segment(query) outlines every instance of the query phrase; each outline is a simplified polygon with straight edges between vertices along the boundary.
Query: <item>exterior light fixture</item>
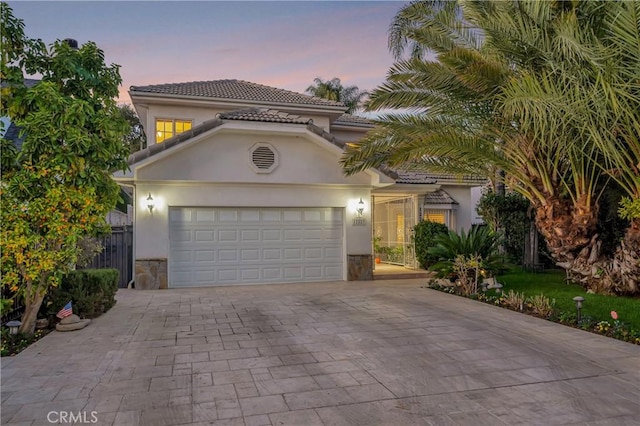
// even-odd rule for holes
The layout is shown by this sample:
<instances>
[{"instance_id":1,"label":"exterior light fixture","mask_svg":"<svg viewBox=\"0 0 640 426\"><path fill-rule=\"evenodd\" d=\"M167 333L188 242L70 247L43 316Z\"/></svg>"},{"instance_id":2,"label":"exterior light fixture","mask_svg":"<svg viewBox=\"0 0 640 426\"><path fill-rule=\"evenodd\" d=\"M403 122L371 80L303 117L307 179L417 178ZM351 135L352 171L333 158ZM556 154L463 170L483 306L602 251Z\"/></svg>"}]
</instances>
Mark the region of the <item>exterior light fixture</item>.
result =
<instances>
[{"instance_id":1,"label":"exterior light fixture","mask_svg":"<svg viewBox=\"0 0 640 426\"><path fill-rule=\"evenodd\" d=\"M14 321L10 321L5 324L9 329L10 336L11 335L17 335L19 328L21 325L22 324L21 321L15 320Z\"/></svg>"},{"instance_id":2,"label":"exterior light fixture","mask_svg":"<svg viewBox=\"0 0 640 426\"><path fill-rule=\"evenodd\" d=\"M146 200L147 200L147 208L149 209L150 213L153 213L153 210L155 206L155 203L153 198L150 193L149 194Z\"/></svg>"},{"instance_id":3,"label":"exterior light fixture","mask_svg":"<svg viewBox=\"0 0 640 426\"><path fill-rule=\"evenodd\" d=\"M361 218L363 217L364 210L365 204L361 197L360 199L357 206L356 211L358 217Z\"/></svg>"},{"instance_id":4,"label":"exterior light fixture","mask_svg":"<svg viewBox=\"0 0 640 426\"><path fill-rule=\"evenodd\" d=\"M581 296L577 296L573 298L573 300L576 306L577 312L577 322L579 326L581 323L581 311L583 303L585 299Z\"/></svg>"}]
</instances>

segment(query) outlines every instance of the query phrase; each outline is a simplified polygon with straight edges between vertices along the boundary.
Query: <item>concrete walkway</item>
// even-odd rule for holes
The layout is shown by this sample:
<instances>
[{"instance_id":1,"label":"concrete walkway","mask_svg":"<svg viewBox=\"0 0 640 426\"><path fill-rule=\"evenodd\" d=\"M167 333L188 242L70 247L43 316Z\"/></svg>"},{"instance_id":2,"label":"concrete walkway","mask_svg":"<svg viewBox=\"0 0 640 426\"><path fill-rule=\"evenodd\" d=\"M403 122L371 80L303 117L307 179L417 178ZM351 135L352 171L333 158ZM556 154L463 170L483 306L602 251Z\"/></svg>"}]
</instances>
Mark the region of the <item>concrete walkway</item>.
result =
<instances>
[{"instance_id":1,"label":"concrete walkway","mask_svg":"<svg viewBox=\"0 0 640 426\"><path fill-rule=\"evenodd\" d=\"M117 306L83 330L69 333L53 332L14 358L2 358L2 425L47 425L52 423L114 425L395 425L640 425L640 347L421 287L425 280L409 280L258 286L156 291L119 290Z\"/></svg>"}]
</instances>

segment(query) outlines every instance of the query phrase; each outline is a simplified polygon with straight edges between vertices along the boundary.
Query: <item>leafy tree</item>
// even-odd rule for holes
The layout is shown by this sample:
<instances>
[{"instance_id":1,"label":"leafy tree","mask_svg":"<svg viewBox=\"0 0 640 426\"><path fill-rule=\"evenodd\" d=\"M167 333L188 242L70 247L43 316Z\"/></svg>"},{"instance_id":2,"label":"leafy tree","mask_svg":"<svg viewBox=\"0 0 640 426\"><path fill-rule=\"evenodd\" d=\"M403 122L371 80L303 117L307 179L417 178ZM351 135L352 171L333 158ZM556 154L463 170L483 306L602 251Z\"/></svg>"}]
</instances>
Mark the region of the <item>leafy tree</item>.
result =
<instances>
[{"instance_id":1,"label":"leafy tree","mask_svg":"<svg viewBox=\"0 0 640 426\"><path fill-rule=\"evenodd\" d=\"M391 27L390 44L397 59L384 83L371 94L367 109L402 109L409 112L381 115L377 130L358 144L348 147L342 163L349 174L381 164L396 166L403 164L438 172L481 175L492 179L503 169L510 188L524 196L534 208L536 226L544 236L553 259L585 287L605 293L639 293L640 274L640 148L640 2L610 1L453 1L435 0L410 3L399 12ZM624 191L620 214L631 223L616 253L604 253L596 227L602 195L612 181ZM428 60L433 54L438 61Z\"/></svg>"},{"instance_id":2,"label":"leafy tree","mask_svg":"<svg viewBox=\"0 0 640 426\"><path fill-rule=\"evenodd\" d=\"M111 178L112 171L126 168L127 149L122 142L128 126L118 109L115 101L121 81L118 65L105 65L103 52L91 41L75 49L66 42L58 41L47 47L42 41L25 38L23 21L15 18L8 4L0 3L2 19L1 29L3 52L0 70L3 88L1 115L9 117L21 129L24 140L20 149L3 150L3 164L0 199L0 232L2 247L2 285L24 300L25 308L20 332L33 333L38 310L48 289L59 284L60 280L76 263L81 249L77 242L84 236L93 234L106 226L105 217L118 200L119 187ZM40 83L25 86L22 76L26 75L42 75ZM12 141L2 140L3 147L11 147Z\"/></svg>"},{"instance_id":3,"label":"leafy tree","mask_svg":"<svg viewBox=\"0 0 640 426\"><path fill-rule=\"evenodd\" d=\"M309 86L306 90L307 93L320 98L344 103L347 108L347 113L352 114L356 112L360 107L361 103L368 93L359 89L357 86L343 86L340 79L335 77L330 80L324 81L317 76L314 80L314 84Z\"/></svg>"},{"instance_id":4,"label":"leafy tree","mask_svg":"<svg viewBox=\"0 0 640 426\"><path fill-rule=\"evenodd\" d=\"M427 268L436 262L437 262L438 258L430 255L428 252L429 248L435 246L435 237L442 234L447 234L449 231L446 225L439 223L428 221L421 221L414 227L415 243L416 256L422 268Z\"/></svg>"},{"instance_id":5,"label":"leafy tree","mask_svg":"<svg viewBox=\"0 0 640 426\"><path fill-rule=\"evenodd\" d=\"M530 220L527 214L531 204L519 194L511 192L504 195L500 195L494 192L486 192L481 198L478 204L478 212L494 232L499 232L503 233L505 254L509 257L510 261L520 264L523 260L525 240L525 234L530 230Z\"/></svg>"},{"instance_id":6,"label":"leafy tree","mask_svg":"<svg viewBox=\"0 0 640 426\"><path fill-rule=\"evenodd\" d=\"M130 129L129 132L125 135L124 142L129 149L130 153L136 152L144 148L147 142L147 138L143 127L135 110L129 104L122 104L117 107L129 125Z\"/></svg>"}]
</instances>

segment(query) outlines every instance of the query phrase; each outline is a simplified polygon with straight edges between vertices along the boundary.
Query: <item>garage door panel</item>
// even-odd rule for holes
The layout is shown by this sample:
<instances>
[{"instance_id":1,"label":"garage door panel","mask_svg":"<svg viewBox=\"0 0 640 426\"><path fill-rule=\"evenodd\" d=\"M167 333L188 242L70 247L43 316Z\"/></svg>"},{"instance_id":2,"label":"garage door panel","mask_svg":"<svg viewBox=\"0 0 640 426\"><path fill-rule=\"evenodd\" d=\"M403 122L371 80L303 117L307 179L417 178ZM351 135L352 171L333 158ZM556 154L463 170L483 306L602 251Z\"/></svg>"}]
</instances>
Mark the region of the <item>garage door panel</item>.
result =
<instances>
[{"instance_id":1,"label":"garage door panel","mask_svg":"<svg viewBox=\"0 0 640 426\"><path fill-rule=\"evenodd\" d=\"M227 229L222 229L218 231L218 241L223 242L238 242L238 231L234 229L233 230Z\"/></svg>"},{"instance_id":2,"label":"garage door panel","mask_svg":"<svg viewBox=\"0 0 640 426\"><path fill-rule=\"evenodd\" d=\"M258 282L260 279L260 269L256 267L257 268L245 268L241 269L241 278L243 282Z\"/></svg>"},{"instance_id":3,"label":"garage door panel","mask_svg":"<svg viewBox=\"0 0 640 426\"><path fill-rule=\"evenodd\" d=\"M301 266L289 266L284 268L283 267L284 276L285 280L298 281L302 280L303 278L303 267Z\"/></svg>"},{"instance_id":4,"label":"garage door panel","mask_svg":"<svg viewBox=\"0 0 640 426\"><path fill-rule=\"evenodd\" d=\"M237 210L233 210L227 209L225 210L219 210L218 213L219 222L222 223L227 223L231 222L233 223L237 222L238 218L238 214Z\"/></svg>"},{"instance_id":5,"label":"garage door panel","mask_svg":"<svg viewBox=\"0 0 640 426\"><path fill-rule=\"evenodd\" d=\"M260 241L260 230L256 229L243 229L240 234L241 236L241 242L255 242Z\"/></svg>"},{"instance_id":6,"label":"garage door panel","mask_svg":"<svg viewBox=\"0 0 640 426\"><path fill-rule=\"evenodd\" d=\"M278 242L282 240L282 230L278 229L266 229L262 231L262 241L269 242Z\"/></svg>"},{"instance_id":7,"label":"garage door panel","mask_svg":"<svg viewBox=\"0 0 640 426\"><path fill-rule=\"evenodd\" d=\"M169 287L178 287L239 284L246 283L270 283L339 280L343 278L343 209L319 208L199 208L170 208L170 230Z\"/></svg>"},{"instance_id":8,"label":"garage door panel","mask_svg":"<svg viewBox=\"0 0 640 426\"><path fill-rule=\"evenodd\" d=\"M324 249L324 258L327 260L340 260L342 257L342 253L341 249L333 247L327 247L325 248Z\"/></svg>"},{"instance_id":9,"label":"garage door panel","mask_svg":"<svg viewBox=\"0 0 640 426\"><path fill-rule=\"evenodd\" d=\"M302 260L302 249L300 248L292 248L288 249L284 249L284 260L288 261L297 260Z\"/></svg>"},{"instance_id":10,"label":"garage door panel","mask_svg":"<svg viewBox=\"0 0 640 426\"><path fill-rule=\"evenodd\" d=\"M194 240L198 242L213 242L214 240L214 231L210 230L196 230L194 233Z\"/></svg>"},{"instance_id":11,"label":"garage door panel","mask_svg":"<svg viewBox=\"0 0 640 426\"><path fill-rule=\"evenodd\" d=\"M307 241L312 240L321 240L322 238L322 229L306 229L302 231L303 236L303 240Z\"/></svg>"},{"instance_id":12,"label":"garage door panel","mask_svg":"<svg viewBox=\"0 0 640 426\"><path fill-rule=\"evenodd\" d=\"M196 250L195 253L195 261L198 262L206 262L213 261L215 260L214 251L212 250Z\"/></svg>"},{"instance_id":13,"label":"garage door panel","mask_svg":"<svg viewBox=\"0 0 640 426\"><path fill-rule=\"evenodd\" d=\"M290 224L298 223L302 221L303 214L301 210L293 209L288 209L283 211L283 219L285 223L292 223Z\"/></svg>"},{"instance_id":14,"label":"garage door panel","mask_svg":"<svg viewBox=\"0 0 640 426\"><path fill-rule=\"evenodd\" d=\"M257 249L241 249L240 252L240 256L241 260L246 262L251 261L255 261L260 259L260 250L256 248Z\"/></svg>"},{"instance_id":15,"label":"garage door panel","mask_svg":"<svg viewBox=\"0 0 640 426\"><path fill-rule=\"evenodd\" d=\"M282 254L281 249L263 249L262 252L262 259L267 261L282 260Z\"/></svg>"},{"instance_id":16,"label":"garage door panel","mask_svg":"<svg viewBox=\"0 0 640 426\"><path fill-rule=\"evenodd\" d=\"M217 281L222 283L227 282L237 282L238 280L238 273L239 273L238 269L232 268L228 268L230 269L219 269L218 272L218 277ZM211 280L214 281L214 279Z\"/></svg>"},{"instance_id":17,"label":"garage door panel","mask_svg":"<svg viewBox=\"0 0 640 426\"><path fill-rule=\"evenodd\" d=\"M221 262L236 262L238 259L238 253L237 249L222 249L218 250L218 260Z\"/></svg>"},{"instance_id":18,"label":"garage door panel","mask_svg":"<svg viewBox=\"0 0 640 426\"><path fill-rule=\"evenodd\" d=\"M241 222L259 222L260 220L260 210L256 209L242 209L239 216Z\"/></svg>"},{"instance_id":19,"label":"garage door panel","mask_svg":"<svg viewBox=\"0 0 640 426\"><path fill-rule=\"evenodd\" d=\"M195 210L196 223L199 224L207 224L211 223L215 221L215 215L213 210L209 209L199 209Z\"/></svg>"},{"instance_id":20,"label":"garage door panel","mask_svg":"<svg viewBox=\"0 0 640 426\"><path fill-rule=\"evenodd\" d=\"M281 222L282 220L282 212L278 210L263 210L261 213L261 220L264 222Z\"/></svg>"}]
</instances>

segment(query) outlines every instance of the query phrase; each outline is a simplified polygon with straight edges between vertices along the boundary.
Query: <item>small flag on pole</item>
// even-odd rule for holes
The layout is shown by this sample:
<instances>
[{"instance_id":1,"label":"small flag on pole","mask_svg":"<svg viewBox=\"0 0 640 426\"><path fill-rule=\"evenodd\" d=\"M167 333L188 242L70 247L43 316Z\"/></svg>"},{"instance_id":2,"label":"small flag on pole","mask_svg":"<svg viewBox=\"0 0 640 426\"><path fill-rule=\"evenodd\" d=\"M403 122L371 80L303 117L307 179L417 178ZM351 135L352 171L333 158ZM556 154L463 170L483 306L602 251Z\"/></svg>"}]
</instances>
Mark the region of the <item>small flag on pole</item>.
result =
<instances>
[{"instance_id":1,"label":"small flag on pole","mask_svg":"<svg viewBox=\"0 0 640 426\"><path fill-rule=\"evenodd\" d=\"M59 318L62 319L71 315L72 315L72 302L70 301L55 315Z\"/></svg>"}]
</instances>

